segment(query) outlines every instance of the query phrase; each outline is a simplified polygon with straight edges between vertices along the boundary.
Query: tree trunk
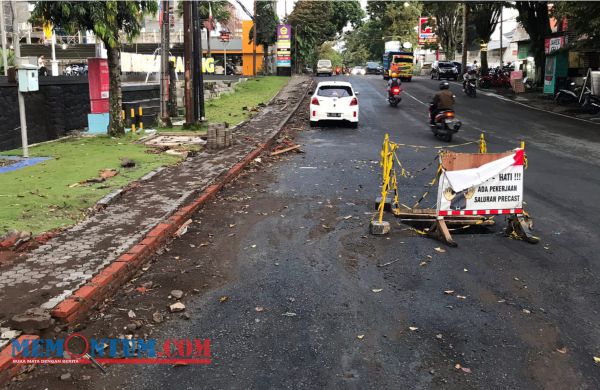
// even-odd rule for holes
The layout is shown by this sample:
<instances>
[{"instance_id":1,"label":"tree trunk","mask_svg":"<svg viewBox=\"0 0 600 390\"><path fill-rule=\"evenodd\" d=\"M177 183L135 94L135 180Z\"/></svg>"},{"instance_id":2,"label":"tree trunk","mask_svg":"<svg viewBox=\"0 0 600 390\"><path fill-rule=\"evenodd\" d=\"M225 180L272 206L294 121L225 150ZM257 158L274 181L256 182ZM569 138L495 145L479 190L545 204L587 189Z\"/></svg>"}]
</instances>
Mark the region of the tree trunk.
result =
<instances>
[{"instance_id":1,"label":"tree trunk","mask_svg":"<svg viewBox=\"0 0 600 390\"><path fill-rule=\"evenodd\" d=\"M481 71L482 76L487 74L489 69L488 66L488 62L487 53L488 55L487 48L484 52L484 50L480 50ZM485 42L486 46L488 42Z\"/></svg>"},{"instance_id":2,"label":"tree trunk","mask_svg":"<svg viewBox=\"0 0 600 390\"><path fill-rule=\"evenodd\" d=\"M469 39L468 34L468 12L469 8L466 2L463 4L463 8L462 29L463 27L462 36L462 51L461 66L462 68L460 77L462 78L463 74L467 71L468 51L468 43Z\"/></svg>"},{"instance_id":3,"label":"tree trunk","mask_svg":"<svg viewBox=\"0 0 600 390\"><path fill-rule=\"evenodd\" d=\"M116 137L121 136L125 134L124 127L124 122L122 116L122 100L121 77L120 47L112 47L105 41L105 45L107 52L110 84L109 85L109 119L108 135Z\"/></svg>"},{"instance_id":4,"label":"tree trunk","mask_svg":"<svg viewBox=\"0 0 600 390\"><path fill-rule=\"evenodd\" d=\"M266 75L267 75L269 71L268 62L268 44L263 44L263 74Z\"/></svg>"}]
</instances>

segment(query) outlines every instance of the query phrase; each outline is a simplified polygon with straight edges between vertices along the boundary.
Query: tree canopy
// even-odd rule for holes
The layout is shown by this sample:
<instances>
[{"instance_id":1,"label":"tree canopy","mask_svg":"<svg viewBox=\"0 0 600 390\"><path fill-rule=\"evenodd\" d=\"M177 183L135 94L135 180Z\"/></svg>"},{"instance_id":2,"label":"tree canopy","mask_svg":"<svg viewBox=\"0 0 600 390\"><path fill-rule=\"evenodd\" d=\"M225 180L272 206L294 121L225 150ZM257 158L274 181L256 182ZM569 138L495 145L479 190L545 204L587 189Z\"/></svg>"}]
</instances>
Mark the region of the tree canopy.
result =
<instances>
[{"instance_id":1,"label":"tree canopy","mask_svg":"<svg viewBox=\"0 0 600 390\"><path fill-rule=\"evenodd\" d=\"M496 28L502 14L503 2L482 2L478 3L469 3L469 14L470 22L475 26L476 40L478 40L480 44L487 44L490 40L492 34ZM480 55L481 57L481 68L484 75L488 71L487 51L483 50Z\"/></svg>"},{"instance_id":2,"label":"tree canopy","mask_svg":"<svg viewBox=\"0 0 600 390\"><path fill-rule=\"evenodd\" d=\"M575 46L583 48L596 48L600 47L600 2L586 1L563 1L554 3L554 7L552 11L552 15L560 20L567 18L568 30L574 32L576 39L569 43Z\"/></svg>"},{"instance_id":3,"label":"tree canopy","mask_svg":"<svg viewBox=\"0 0 600 390\"><path fill-rule=\"evenodd\" d=\"M540 81L543 75L542 69L545 67L545 39L550 35L549 10L547 1L516 1L515 6L519 13L517 19L523 26L530 37L530 50L534 58L536 69L536 78Z\"/></svg>"},{"instance_id":4,"label":"tree canopy","mask_svg":"<svg viewBox=\"0 0 600 390\"><path fill-rule=\"evenodd\" d=\"M434 29L438 39L438 44L442 47L446 60L454 60L456 51L462 41L462 5L458 2L433 2L424 4L423 11L423 15L435 18Z\"/></svg>"}]
</instances>

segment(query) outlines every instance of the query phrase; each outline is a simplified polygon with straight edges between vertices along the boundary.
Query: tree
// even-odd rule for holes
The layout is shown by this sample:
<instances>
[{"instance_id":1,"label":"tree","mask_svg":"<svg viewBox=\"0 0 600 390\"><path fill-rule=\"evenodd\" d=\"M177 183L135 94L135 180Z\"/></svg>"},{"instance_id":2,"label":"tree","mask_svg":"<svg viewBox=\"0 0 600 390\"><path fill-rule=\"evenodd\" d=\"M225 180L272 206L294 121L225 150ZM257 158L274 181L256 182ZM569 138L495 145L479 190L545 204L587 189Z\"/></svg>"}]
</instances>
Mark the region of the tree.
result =
<instances>
[{"instance_id":1,"label":"tree","mask_svg":"<svg viewBox=\"0 0 600 390\"><path fill-rule=\"evenodd\" d=\"M74 34L79 31L92 31L105 45L107 52L110 84L109 113L110 118L108 134L112 136L119 136L124 134L124 123L122 118L121 63L120 57L121 45L120 32L124 33L128 40L140 33L142 18L145 14L155 13L157 9L157 1L130 1L107 0L105 1L38 1L35 5L32 15L32 21L43 23L49 22L56 28L63 28L67 33Z\"/></svg>"},{"instance_id":2,"label":"tree","mask_svg":"<svg viewBox=\"0 0 600 390\"><path fill-rule=\"evenodd\" d=\"M318 50L323 43L335 40L338 36L349 23L355 26L359 25L364 15L360 6L359 0L354 0L346 2L338 1L322 1L300 0L296 2L293 10L288 17L287 21L291 24L294 32L294 40L295 54L296 58L304 64L312 66L317 62Z\"/></svg>"},{"instance_id":3,"label":"tree","mask_svg":"<svg viewBox=\"0 0 600 390\"><path fill-rule=\"evenodd\" d=\"M215 21L225 25L231 18L231 4L226 0L213 0L209 1L203 1L198 3L198 10L200 18L204 22L201 28L207 30L207 37L209 37L209 29L211 30L215 29ZM183 15L183 5L184 1L177 1L177 15L182 18ZM209 56L211 52L210 43L210 38L207 41L207 52ZM212 20L209 20L211 16L212 13Z\"/></svg>"},{"instance_id":4,"label":"tree","mask_svg":"<svg viewBox=\"0 0 600 390\"><path fill-rule=\"evenodd\" d=\"M469 8L470 22L475 26L475 30L477 35L476 39L480 41L480 44L487 44L490 40L492 34L496 28L501 16L503 6L503 2L482 2L480 3L470 3ZM487 50L480 51L481 68L482 74L487 74L488 69Z\"/></svg>"},{"instance_id":5,"label":"tree","mask_svg":"<svg viewBox=\"0 0 600 390\"><path fill-rule=\"evenodd\" d=\"M548 2L544 1L516 1L515 6L519 13L517 19L523 26L530 37L530 51L533 55L536 69L536 78L539 83L542 79L543 74L542 70L545 65L545 40L550 34L549 13Z\"/></svg>"},{"instance_id":6,"label":"tree","mask_svg":"<svg viewBox=\"0 0 600 390\"><path fill-rule=\"evenodd\" d=\"M460 3L456 2L433 2L431 3L425 3L423 10L425 15L435 18L434 30L438 39L438 44L442 47L446 60L455 60L455 53L461 42L462 28L462 7Z\"/></svg>"},{"instance_id":7,"label":"tree","mask_svg":"<svg viewBox=\"0 0 600 390\"><path fill-rule=\"evenodd\" d=\"M274 44L277 38L277 26L279 22L276 10L276 2L272 0L266 1L258 1L256 4L256 11L255 20L257 31L257 44L263 45L263 54L264 52L263 66L266 67L268 54L268 46ZM253 40L254 26L253 26L249 34L250 43Z\"/></svg>"},{"instance_id":8,"label":"tree","mask_svg":"<svg viewBox=\"0 0 600 390\"><path fill-rule=\"evenodd\" d=\"M576 39L568 43L576 47L587 49L598 49L600 45L600 3L587 1L563 1L555 3L551 14L559 20L565 19L568 20L568 30L574 32Z\"/></svg>"},{"instance_id":9,"label":"tree","mask_svg":"<svg viewBox=\"0 0 600 390\"><path fill-rule=\"evenodd\" d=\"M334 47L332 42L324 42L319 49L319 53L318 57L320 58L327 59L331 60L333 67L342 66L344 61L342 56Z\"/></svg>"},{"instance_id":10,"label":"tree","mask_svg":"<svg viewBox=\"0 0 600 390\"><path fill-rule=\"evenodd\" d=\"M7 55L7 60L8 66L9 68L15 65L14 58L14 51L8 48L6 49ZM0 48L0 75L4 75L4 69L3 54L3 50L4 49Z\"/></svg>"}]
</instances>

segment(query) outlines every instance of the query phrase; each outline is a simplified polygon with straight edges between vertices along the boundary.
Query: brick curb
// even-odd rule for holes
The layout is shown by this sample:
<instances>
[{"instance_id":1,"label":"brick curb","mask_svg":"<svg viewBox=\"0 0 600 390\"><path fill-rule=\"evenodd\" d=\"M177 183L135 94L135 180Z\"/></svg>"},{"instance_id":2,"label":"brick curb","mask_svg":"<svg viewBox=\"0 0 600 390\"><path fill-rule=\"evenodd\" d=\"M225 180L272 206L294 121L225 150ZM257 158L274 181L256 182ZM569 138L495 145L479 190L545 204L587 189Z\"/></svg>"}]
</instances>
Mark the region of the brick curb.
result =
<instances>
[{"instance_id":1,"label":"brick curb","mask_svg":"<svg viewBox=\"0 0 600 390\"><path fill-rule=\"evenodd\" d=\"M194 200L185 206L179 208L176 212L153 228L141 241L106 267L88 282L51 310L51 316L58 322L64 324L71 324L81 318L99 303L112 294L135 274L145 261L155 253L161 246L165 245L178 229L199 209L209 200L217 194L226 184L230 182L251 162L271 146L273 142L279 135L286 124L299 108L310 88L306 88L301 97L290 112L280 123L279 130L263 143L248 154L225 173L217 178L217 182L210 185ZM24 366L12 364L12 350L10 344L0 352L0 385L7 383L11 378L21 373ZM37 338L37 336L25 335L18 338Z\"/></svg>"}]
</instances>

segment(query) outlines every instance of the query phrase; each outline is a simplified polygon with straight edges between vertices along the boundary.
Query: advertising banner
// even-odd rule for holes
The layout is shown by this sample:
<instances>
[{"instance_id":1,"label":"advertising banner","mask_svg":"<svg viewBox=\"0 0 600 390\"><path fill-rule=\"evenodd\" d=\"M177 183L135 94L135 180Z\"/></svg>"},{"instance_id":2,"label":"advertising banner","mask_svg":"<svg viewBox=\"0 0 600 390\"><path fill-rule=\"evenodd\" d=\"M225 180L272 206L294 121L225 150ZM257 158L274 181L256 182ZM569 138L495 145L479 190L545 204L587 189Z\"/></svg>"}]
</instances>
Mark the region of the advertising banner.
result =
<instances>
[{"instance_id":1,"label":"advertising banner","mask_svg":"<svg viewBox=\"0 0 600 390\"><path fill-rule=\"evenodd\" d=\"M418 43L419 45L423 45L427 43L435 43L437 39L436 38L433 27L435 24L435 18L431 18L431 24L429 17L420 17L419 19L418 32L419 30Z\"/></svg>"},{"instance_id":2,"label":"advertising banner","mask_svg":"<svg viewBox=\"0 0 600 390\"><path fill-rule=\"evenodd\" d=\"M442 170L438 190L437 212L439 216L458 215L485 215L522 213L523 201L523 181L524 153L523 149L516 149L511 152L496 154L445 153L442 158Z\"/></svg>"},{"instance_id":3,"label":"advertising banner","mask_svg":"<svg viewBox=\"0 0 600 390\"><path fill-rule=\"evenodd\" d=\"M292 30L290 25L286 24L279 24L277 27L277 45L276 43L277 51L277 67L291 67L291 34Z\"/></svg>"},{"instance_id":4,"label":"advertising banner","mask_svg":"<svg viewBox=\"0 0 600 390\"><path fill-rule=\"evenodd\" d=\"M545 41L545 52L546 54L550 54L556 51L557 51L566 45L565 36L559 36L561 37L546 38Z\"/></svg>"}]
</instances>

